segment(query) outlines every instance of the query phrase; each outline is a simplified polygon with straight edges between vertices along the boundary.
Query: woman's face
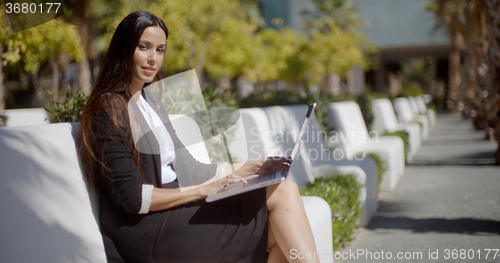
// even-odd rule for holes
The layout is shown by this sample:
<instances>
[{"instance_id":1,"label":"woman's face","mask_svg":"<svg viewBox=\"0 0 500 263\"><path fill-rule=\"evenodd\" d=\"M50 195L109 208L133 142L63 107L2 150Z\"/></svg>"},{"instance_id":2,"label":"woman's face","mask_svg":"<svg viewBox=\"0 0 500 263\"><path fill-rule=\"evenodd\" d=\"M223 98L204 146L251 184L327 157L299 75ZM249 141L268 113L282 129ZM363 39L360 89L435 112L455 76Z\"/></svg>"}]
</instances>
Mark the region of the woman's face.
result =
<instances>
[{"instance_id":1,"label":"woman's face","mask_svg":"<svg viewBox=\"0 0 500 263\"><path fill-rule=\"evenodd\" d=\"M144 83L152 82L162 65L166 46L166 36L164 31L159 26L150 26L145 29L134 52L133 60L132 77L133 75L131 87L137 91L143 88Z\"/></svg>"}]
</instances>

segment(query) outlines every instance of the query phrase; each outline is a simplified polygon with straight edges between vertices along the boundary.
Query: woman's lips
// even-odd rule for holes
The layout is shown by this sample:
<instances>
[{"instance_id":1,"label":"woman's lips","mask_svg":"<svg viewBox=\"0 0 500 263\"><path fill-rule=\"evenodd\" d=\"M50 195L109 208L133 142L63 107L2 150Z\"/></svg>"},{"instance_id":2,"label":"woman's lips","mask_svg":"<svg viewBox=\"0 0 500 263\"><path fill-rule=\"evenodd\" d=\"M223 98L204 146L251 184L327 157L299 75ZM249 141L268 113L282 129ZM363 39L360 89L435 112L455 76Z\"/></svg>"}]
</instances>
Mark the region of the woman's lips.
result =
<instances>
[{"instance_id":1,"label":"woman's lips","mask_svg":"<svg viewBox=\"0 0 500 263\"><path fill-rule=\"evenodd\" d=\"M155 73L155 68L146 67L142 67L142 68L146 73L153 74Z\"/></svg>"}]
</instances>

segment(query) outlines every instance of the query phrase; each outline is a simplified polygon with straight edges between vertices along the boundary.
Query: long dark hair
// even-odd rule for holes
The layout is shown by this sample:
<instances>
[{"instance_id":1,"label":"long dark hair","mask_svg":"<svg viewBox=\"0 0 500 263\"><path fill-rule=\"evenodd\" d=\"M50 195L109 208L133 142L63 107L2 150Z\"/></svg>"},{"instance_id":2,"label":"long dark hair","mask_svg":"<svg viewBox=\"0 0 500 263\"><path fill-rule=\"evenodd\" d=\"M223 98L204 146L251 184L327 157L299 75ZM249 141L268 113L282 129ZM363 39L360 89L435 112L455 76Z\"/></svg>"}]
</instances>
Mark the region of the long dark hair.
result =
<instances>
[{"instance_id":1,"label":"long dark hair","mask_svg":"<svg viewBox=\"0 0 500 263\"><path fill-rule=\"evenodd\" d=\"M150 26L160 26L168 39L168 30L163 21L154 15L144 11L138 11L130 14L121 21L113 35L109 48L103 60L91 94L80 118L78 149L81 167L92 190L98 186L98 175L109 169L104 162L103 149L97 149L93 141L92 132L99 124L94 117L97 111L104 111L113 124L107 127L108 136L113 130L119 132L124 141L129 141L133 154L135 163L144 180L141 166L140 155L134 146L128 116L127 103L131 97L128 88L132 81L132 69L134 52L145 29ZM155 79L161 79L159 72Z\"/></svg>"}]
</instances>

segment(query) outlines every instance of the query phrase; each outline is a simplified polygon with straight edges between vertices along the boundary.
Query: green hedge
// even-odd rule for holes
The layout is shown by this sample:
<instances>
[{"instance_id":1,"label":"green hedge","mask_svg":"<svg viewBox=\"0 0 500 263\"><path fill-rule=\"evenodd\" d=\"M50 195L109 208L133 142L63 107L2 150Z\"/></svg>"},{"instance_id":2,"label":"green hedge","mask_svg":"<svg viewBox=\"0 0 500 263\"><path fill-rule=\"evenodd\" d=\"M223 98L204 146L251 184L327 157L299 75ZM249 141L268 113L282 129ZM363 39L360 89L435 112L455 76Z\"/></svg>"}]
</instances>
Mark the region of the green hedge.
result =
<instances>
[{"instance_id":1,"label":"green hedge","mask_svg":"<svg viewBox=\"0 0 500 263\"><path fill-rule=\"evenodd\" d=\"M88 98L82 91L80 88L76 93L72 91L70 87L67 87L64 91L60 92L49 92L52 96L49 107L44 109L49 113L50 123L69 122L77 122L79 118L83 112L83 108Z\"/></svg>"},{"instance_id":2,"label":"green hedge","mask_svg":"<svg viewBox=\"0 0 500 263\"><path fill-rule=\"evenodd\" d=\"M401 92L400 92L399 96L404 97L413 97L421 95L424 93L423 88L416 82L409 82L407 83L403 83Z\"/></svg>"},{"instance_id":3,"label":"green hedge","mask_svg":"<svg viewBox=\"0 0 500 263\"><path fill-rule=\"evenodd\" d=\"M361 215L362 211L360 206L360 202L358 198L361 185L356 180L355 176L351 174L345 175L333 174L328 177L315 179L315 182L300 188L301 195L306 196L317 196L326 200L330 206L333 216L333 222L332 220L333 229L332 233L333 237L333 252L344 246L350 241L354 240L354 231L356 227L356 221Z\"/></svg>"},{"instance_id":4,"label":"green hedge","mask_svg":"<svg viewBox=\"0 0 500 263\"><path fill-rule=\"evenodd\" d=\"M409 140L409 135L407 131L397 131L393 133L391 133L387 132L381 135L384 136L397 136L399 137L403 140L404 144L405 161L407 157L410 149Z\"/></svg>"},{"instance_id":5,"label":"green hedge","mask_svg":"<svg viewBox=\"0 0 500 263\"><path fill-rule=\"evenodd\" d=\"M5 115L0 115L0 127L5 127L7 122L8 117Z\"/></svg>"},{"instance_id":6,"label":"green hedge","mask_svg":"<svg viewBox=\"0 0 500 263\"><path fill-rule=\"evenodd\" d=\"M377 164L378 184L379 189L380 189L380 185L384 174L388 169L388 167L386 163L381 157L381 156L375 153L369 153L365 156L373 158Z\"/></svg>"},{"instance_id":7,"label":"green hedge","mask_svg":"<svg viewBox=\"0 0 500 263\"><path fill-rule=\"evenodd\" d=\"M333 95L325 93L312 93L304 91L288 91L290 90L272 91L268 90L257 94L251 94L240 102L240 106L243 108L256 107L263 107L279 105L309 104L313 102L317 102L316 114L319 124L324 131L328 131L327 105L332 102L351 101L357 102L360 107L364 120L368 129L370 129L373 119L371 104L372 99L377 98L387 98L388 96L384 94L371 92L367 91L359 95L354 95L346 93L341 93L338 95Z\"/></svg>"}]
</instances>

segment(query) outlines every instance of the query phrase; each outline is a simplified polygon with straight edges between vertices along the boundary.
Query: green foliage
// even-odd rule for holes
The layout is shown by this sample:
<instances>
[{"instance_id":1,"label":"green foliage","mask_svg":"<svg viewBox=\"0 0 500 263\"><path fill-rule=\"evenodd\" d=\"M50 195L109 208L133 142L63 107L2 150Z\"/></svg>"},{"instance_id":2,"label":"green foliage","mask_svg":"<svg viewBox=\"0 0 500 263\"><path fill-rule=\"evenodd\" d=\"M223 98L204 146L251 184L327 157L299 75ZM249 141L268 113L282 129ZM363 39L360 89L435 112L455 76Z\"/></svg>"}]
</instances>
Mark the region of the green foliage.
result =
<instances>
[{"instance_id":1,"label":"green foliage","mask_svg":"<svg viewBox=\"0 0 500 263\"><path fill-rule=\"evenodd\" d=\"M418 121L412 121L409 123L417 123L420 127L420 131L422 131L423 127L423 123Z\"/></svg>"},{"instance_id":2,"label":"green foliage","mask_svg":"<svg viewBox=\"0 0 500 263\"><path fill-rule=\"evenodd\" d=\"M435 105L428 105L427 108L429 110L433 110L436 115L437 115L437 110Z\"/></svg>"},{"instance_id":3,"label":"green foliage","mask_svg":"<svg viewBox=\"0 0 500 263\"><path fill-rule=\"evenodd\" d=\"M373 97L372 97L370 93L365 92L361 94L357 97L356 101L359 106L362 113L363 118L368 130L371 130L371 126L374 118L372 110L372 105L371 107Z\"/></svg>"},{"instance_id":4,"label":"green foliage","mask_svg":"<svg viewBox=\"0 0 500 263\"><path fill-rule=\"evenodd\" d=\"M406 97L413 97L418 96L424 94L423 88L417 83L415 82L409 82L411 83L407 83L403 84L402 89L399 95L399 96Z\"/></svg>"},{"instance_id":5,"label":"green foliage","mask_svg":"<svg viewBox=\"0 0 500 263\"><path fill-rule=\"evenodd\" d=\"M360 185L352 174L347 175L333 174L330 177L315 179L315 182L300 188L301 195L306 196L317 196L326 200L330 206L333 216L333 252L344 246L350 241L354 240L354 231L356 227L356 222L362 213L358 197L360 188Z\"/></svg>"},{"instance_id":6,"label":"green foliage","mask_svg":"<svg viewBox=\"0 0 500 263\"><path fill-rule=\"evenodd\" d=\"M372 158L373 158L377 164L378 172L378 186L380 189L380 185L382 181L384 173L388 170L388 167L386 163L381 157L381 156L375 153L369 153L365 155Z\"/></svg>"},{"instance_id":7,"label":"green foliage","mask_svg":"<svg viewBox=\"0 0 500 263\"><path fill-rule=\"evenodd\" d=\"M4 59L4 64L15 64L22 60L24 63L24 69L28 72L34 72L39 68L41 64L51 59L56 57L63 52L78 61L83 57L83 50L81 44L81 39L77 29L74 25L67 23L60 19L55 19L46 23L29 29L14 33L10 37L7 42L7 51L2 55Z\"/></svg>"},{"instance_id":8,"label":"green foliage","mask_svg":"<svg viewBox=\"0 0 500 263\"><path fill-rule=\"evenodd\" d=\"M8 117L9 116L4 115L0 115L0 127L5 127L7 123Z\"/></svg>"},{"instance_id":9,"label":"green foliage","mask_svg":"<svg viewBox=\"0 0 500 263\"><path fill-rule=\"evenodd\" d=\"M209 86L202 91L205 102L207 108L220 107L225 107L238 108L238 101L235 93L231 93L228 88L218 87L214 88Z\"/></svg>"},{"instance_id":10,"label":"green foliage","mask_svg":"<svg viewBox=\"0 0 500 263\"><path fill-rule=\"evenodd\" d=\"M407 157L410 149L409 140L409 135L407 131L401 130L402 131L397 131L393 133L386 132L381 136L397 136L401 138L403 140L404 144L405 159L405 161Z\"/></svg>"},{"instance_id":11,"label":"green foliage","mask_svg":"<svg viewBox=\"0 0 500 263\"><path fill-rule=\"evenodd\" d=\"M327 109L328 103L352 100L356 100L356 96L345 93L342 93L338 95L333 95L326 93L313 93L304 91L290 90L283 90L275 91L267 90L258 94L251 94L240 101L240 105L242 108L257 107L262 107L280 105L285 105L308 104L315 102L317 103L317 107L315 113L319 124L324 131L327 131L328 124Z\"/></svg>"},{"instance_id":12,"label":"green foliage","mask_svg":"<svg viewBox=\"0 0 500 263\"><path fill-rule=\"evenodd\" d=\"M52 95L52 99L50 101L50 107L44 109L50 113L50 123L69 122L77 122L79 118L83 112L83 108L88 98L84 94L80 88L75 94L69 86L63 91L59 92L53 91L48 93Z\"/></svg>"},{"instance_id":13,"label":"green foliage","mask_svg":"<svg viewBox=\"0 0 500 263\"><path fill-rule=\"evenodd\" d=\"M315 12L307 11L302 11L302 15L306 17L304 24L306 27L318 29L323 32L327 32L331 30L332 27L339 27L345 30L353 29L362 25L366 25L368 22L360 17L358 13L358 9L354 1L338 0L309 0L316 8Z\"/></svg>"},{"instance_id":14,"label":"green foliage","mask_svg":"<svg viewBox=\"0 0 500 263\"><path fill-rule=\"evenodd\" d=\"M163 71L174 72L195 68L200 77L205 70L212 79L224 77L232 78L242 74L252 82L272 81L279 79L292 82L301 81L310 84L319 83L325 74L334 72L342 75L354 65L365 67L369 63L363 57L362 45L369 46L357 32L343 30L338 26L334 26L328 32L322 33L318 31L312 34L310 38L299 32L285 27L277 31L272 29L259 30L257 16L248 10L249 5L255 7L255 1L244 1L222 0L218 1L198 0L183 0L173 1L167 0L153 1L147 0L143 1L133 0L125 2L113 0L108 3L92 3L94 16L98 18L97 24L107 33L98 41L103 48L109 43L112 34L121 19L130 12L141 9L151 12L164 20L169 29L169 35Z\"/></svg>"},{"instance_id":15,"label":"green foliage","mask_svg":"<svg viewBox=\"0 0 500 263\"><path fill-rule=\"evenodd\" d=\"M308 57L307 64L308 72L307 70L309 84L314 84L319 83L322 77L329 73L336 73L343 76L352 66L357 65L364 67L366 66L362 51L358 46L359 36L354 32L347 32L335 26L331 31L324 33L316 30L311 33L311 40L305 53Z\"/></svg>"},{"instance_id":16,"label":"green foliage","mask_svg":"<svg viewBox=\"0 0 500 263\"><path fill-rule=\"evenodd\" d=\"M238 103L235 94L231 94L230 89L219 87L214 88L209 86L203 90L203 97L206 105L210 112L210 117L207 115L196 115L196 120L200 127L200 129L205 138L208 138L212 133L218 136L204 141L209 154L212 163L229 162L225 147L221 140L219 133L211 123L218 127L228 127L232 126L231 117L232 113L238 108ZM234 134L234 130L229 130L225 129L224 136L225 134L228 144L233 138ZM238 160L233 156L232 158L235 163L243 160Z\"/></svg>"}]
</instances>

